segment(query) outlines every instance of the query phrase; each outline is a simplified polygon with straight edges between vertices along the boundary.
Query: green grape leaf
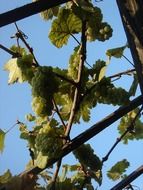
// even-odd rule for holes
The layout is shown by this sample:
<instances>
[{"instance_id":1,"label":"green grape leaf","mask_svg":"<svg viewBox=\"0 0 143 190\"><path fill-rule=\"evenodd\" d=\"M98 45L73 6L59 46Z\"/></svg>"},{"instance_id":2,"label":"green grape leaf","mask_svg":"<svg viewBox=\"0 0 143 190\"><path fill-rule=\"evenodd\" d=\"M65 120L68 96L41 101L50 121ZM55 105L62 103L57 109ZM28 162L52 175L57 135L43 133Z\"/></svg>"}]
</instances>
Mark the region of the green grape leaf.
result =
<instances>
[{"instance_id":1,"label":"green grape leaf","mask_svg":"<svg viewBox=\"0 0 143 190\"><path fill-rule=\"evenodd\" d=\"M51 19L54 17L52 16L57 16L58 15L59 7L60 6L55 6L57 7L50 8L46 10L41 12L40 15L42 18L43 19L46 21ZM31 0L34 2L38 1L40 0Z\"/></svg>"},{"instance_id":2,"label":"green grape leaf","mask_svg":"<svg viewBox=\"0 0 143 190\"><path fill-rule=\"evenodd\" d=\"M54 97L55 97L55 102L56 100L57 105L61 106L60 111L60 113L62 117L64 120L68 120L69 115L71 110L72 105L72 101L68 94L63 94L63 95L60 93L56 93Z\"/></svg>"},{"instance_id":3,"label":"green grape leaf","mask_svg":"<svg viewBox=\"0 0 143 190\"><path fill-rule=\"evenodd\" d=\"M68 190L66 189L70 190L74 190L73 184L71 183L71 179L67 178L63 181L61 183L60 181L56 182L57 183L52 182L48 184L46 189L49 190L56 190L54 189L59 190Z\"/></svg>"},{"instance_id":4,"label":"green grape leaf","mask_svg":"<svg viewBox=\"0 0 143 190\"><path fill-rule=\"evenodd\" d=\"M106 55L110 58L113 57L117 58L121 58L123 55L124 51L127 47L127 45L123 46L117 48L109 49L106 51Z\"/></svg>"},{"instance_id":5,"label":"green grape leaf","mask_svg":"<svg viewBox=\"0 0 143 190\"><path fill-rule=\"evenodd\" d=\"M2 130L0 128L0 152L3 152L4 146L4 142L6 133Z\"/></svg>"},{"instance_id":6,"label":"green grape leaf","mask_svg":"<svg viewBox=\"0 0 143 190\"><path fill-rule=\"evenodd\" d=\"M66 178L66 174L69 172L73 172L78 171L78 169L82 166L79 164L71 165L65 164L64 166L63 164L62 173L60 177L60 181L64 181Z\"/></svg>"},{"instance_id":7,"label":"green grape leaf","mask_svg":"<svg viewBox=\"0 0 143 190\"><path fill-rule=\"evenodd\" d=\"M13 58L9 60L4 66L4 70L9 71L9 77L8 84L12 84L16 82L20 82L20 83L24 82L22 75L21 69L18 67L17 62L17 58Z\"/></svg>"},{"instance_id":8,"label":"green grape leaf","mask_svg":"<svg viewBox=\"0 0 143 190\"><path fill-rule=\"evenodd\" d=\"M29 132L26 125L22 123L20 123L19 127L20 133L21 131L20 138L23 139L27 139L25 140L29 139Z\"/></svg>"},{"instance_id":9,"label":"green grape leaf","mask_svg":"<svg viewBox=\"0 0 143 190\"><path fill-rule=\"evenodd\" d=\"M35 115L34 117L31 113L26 115L25 116L26 120L30 122L37 120L36 119Z\"/></svg>"},{"instance_id":10,"label":"green grape leaf","mask_svg":"<svg viewBox=\"0 0 143 190\"><path fill-rule=\"evenodd\" d=\"M12 178L12 174L11 174L10 170L7 170L4 174L0 176L0 184L2 184L6 183Z\"/></svg>"},{"instance_id":11,"label":"green grape leaf","mask_svg":"<svg viewBox=\"0 0 143 190\"><path fill-rule=\"evenodd\" d=\"M133 127L133 130L129 131L124 137L123 140L122 138L124 144L128 144L128 141L131 140L136 140L134 139L138 140L143 139L143 124L139 117L138 118L137 117ZM124 133L131 124L131 123L134 119L135 118L137 113L138 113L139 109L138 108L134 110L128 113L128 114L123 117L122 118L118 127L118 130L121 135Z\"/></svg>"},{"instance_id":12,"label":"green grape leaf","mask_svg":"<svg viewBox=\"0 0 143 190\"><path fill-rule=\"evenodd\" d=\"M92 3L88 1L87 2L83 0L84 1L79 1L80 6L74 5L73 4L72 9L74 13L78 17L82 20L84 20L84 18L87 22L87 32L86 30L87 40L89 41L93 41L99 38L98 35L99 37L99 31L100 29L103 16L101 12L101 9L97 7L94 7Z\"/></svg>"},{"instance_id":13,"label":"green grape leaf","mask_svg":"<svg viewBox=\"0 0 143 190\"><path fill-rule=\"evenodd\" d=\"M129 91L130 96L135 96L138 85L138 81L137 76L138 75L134 74L134 79L130 88Z\"/></svg>"},{"instance_id":14,"label":"green grape leaf","mask_svg":"<svg viewBox=\"0 0 143 190\"><path fill-rule=\"evenodd\" d=\"M81 30L81 21L78 17L74 15L72 11L68 9L62 9L59 11L58 18L53 21L50 33L49 34L49 38L54 45L59 48L61 48L64 44L66 45L71 34L75 34L80 32Z\"/></svg>"},{"instance_id":15,"label":"green grape leaf","mask_svg":"<svg viewBox=\"0 0 143 190\"><path fill-rule=\"evenodd\" d=\"M126 159L122 159L124 160L118 162L108 171L107 175L111 180L115 181L119 179L120 179L120 177L124 174L122 173L126 172L126 170L130 165L130 164Z\"/></svg>"},{"instance_id":16,"label":"green grape leaf","mask_svg":"<svg viewBox=\"0 0 143 190\"><path fill-rule=\"evenodd\" d=\"M71 178L71 180L74 185L79 187L80 188L83 184L84 182L85 184L85 174L81 171L79 171L75 173Z\"/></svg>"},{"instance_id":17,"label":"green grape leaf","mask_svg":"<svg viewBox=\"0 0 143 190\"><path fill-rule=\"evenodd\" d=\"M80 53L79 49L80 51L80 46L78 46L74 48L74 53L70 56L68 70L68 76L72 78L73 80L77 80L79 65L81 57L80 58Z\"/></svg>"},{"instance_id":18,"label":"green grape leaf","mask_svg":"<svg viewBox=\"0 0 143 190\"><path fill-rule=\"evenodd\" d=\"M10 49L16 53L19 53L21 56L26 55L26 49L22 47L14 45L10 48Z\"/></svg>"},{"instance_id":19,"label":"green grape leaf","mask_svg":"<svg viewBox=\"0 0 143 190\"><path fill-rule=\"evenodd\" d=\"M58 15L59 7L60 6L56 6L56 7L51 8L47 10L41 12L40 15L43 19L44 20L46 21L52 19L53 17Z\"/></svg>"},{"instance_id":20,"label":"green grape leaf","mask_svg":"<svg viewBox=\"0 0 143 190\"><path fill-rule=\"evenodd\" d=\"M100 60L100 59L96 61L95 64L94 63L92 69L89 70L89 72L92 77L94 81L100 81L105 75L106 68L109 63L108 61L106 62L102 60Z\"/></svg>"},{"instance_id":21,"label":"green grape leaf","mask_svg":"<svg viewBox=\"0 0 143 190\"><path fill-rule=\"evenodd\" d=\"M36 166L37 166L42 169L44 169L46 167L48 160L48 156L41 155L43 154L40 152L39 153L36 160L35 161Z\"/></svg>"},{"instance_id":22,"label":"green grape leaf","mask_svg":"<svg viewBox=\"0 0 143 190\"><path fill-rule=\"evenodd\" d=\"M79 111L82 117L83 121L88 122L90 119L90 110L89 106L86 102L83 104L81 104L80 111Z\"/></svg>"}]
</instances>

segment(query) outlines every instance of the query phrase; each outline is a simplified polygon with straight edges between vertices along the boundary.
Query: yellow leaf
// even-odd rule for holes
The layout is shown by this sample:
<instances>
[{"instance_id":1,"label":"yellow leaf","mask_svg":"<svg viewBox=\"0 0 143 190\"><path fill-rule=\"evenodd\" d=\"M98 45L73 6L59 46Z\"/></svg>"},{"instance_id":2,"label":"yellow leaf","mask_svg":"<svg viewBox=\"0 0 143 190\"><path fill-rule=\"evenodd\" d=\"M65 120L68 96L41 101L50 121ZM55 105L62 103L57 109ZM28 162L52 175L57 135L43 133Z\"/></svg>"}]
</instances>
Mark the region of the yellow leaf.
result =
<instances>
[{"instance_id":1,"label":"yellow leaf","mask_svg":"<svg viewBox=\"0 0 143 190\"><path fill-rule=\"evenodd\" d=\"M13 58L11 59L5 64L4 69L4 70L9 71L9 77L8 84L12 84L16 82L18 82L22 83L24 81L22 75L21 69L18 67L17 62L17 58Z\"/></svg>"},{"instance_id":2,"label":"yellow leaf","mask_svg":"<svg viewBox=\"0 0 143 190\"><path fill-rule=\"evenodd\" d=\"M2 130L0 128L0 152L3 152L4 146L5 135L6 133Z\"/></svg>"}]
</instances>

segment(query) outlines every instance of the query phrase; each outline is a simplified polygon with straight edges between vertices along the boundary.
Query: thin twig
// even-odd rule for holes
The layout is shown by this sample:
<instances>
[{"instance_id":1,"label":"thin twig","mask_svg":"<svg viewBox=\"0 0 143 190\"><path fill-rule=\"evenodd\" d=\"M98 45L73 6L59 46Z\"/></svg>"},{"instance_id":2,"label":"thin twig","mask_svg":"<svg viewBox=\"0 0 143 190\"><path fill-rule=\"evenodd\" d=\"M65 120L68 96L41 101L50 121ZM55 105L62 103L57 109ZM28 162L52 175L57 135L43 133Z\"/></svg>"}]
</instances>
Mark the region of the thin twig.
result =
<instances>
[{"instance_id":1,"label":"thin twig","mask_svg":"<svg viewBox=\"0 0 143 190\"><path fill-rule=\"evenodd\" d=\"M81 45L81 44L76 37L72 34L70 34L76 42L80 45ZM94 68L88 63L85 59L85 63L91 68Z\"/></svg>"},{"instance_id":2,"label":"thin twig","mask_svg":"<svg viewBox=\"0 0 143 190\"><path fill-rule=\"evenodd\" d=\"M25 45L29 51L32 55L35 62L36 66L39 66L39 64L33 52L33 50L26 41L24 37L27 36L17 27L19 26L15 23L16 28L17 30L16 37L20 39L21 39L21 40Z\"/></svg>"},{"instance_id":3,"label":"thin twig","mask_svg":"<svg viewBox=\"0 0 143 190\"><path fill-rule=\"evenodd\" d=\"M61 121L63 125L64 129L66 129L66 124L64 122L64 120L63 120L57 105L53 97L53 104L55 108L55 110Z\"/></svg>"},{"instance_id":4,"label":"thin twig","mask_svg":"<svg viewBox=\"0 0 143 190\"><path fill-rule=\"evenodd\" d=\"M12 55L13 58L20 57L22 56L20 54L13 51L7 48L1 44L0 45L1 50L2 49L11 55Z\"/></svg>"},{"instance_id":5,"label":"thin twig","mask_svg":"<svg viewBox=\"0 0 143 190\"><path fill-rule=\"evenodd\" d=\"M122 75L129 75L133 73L134 72L136 72L135 69L129 69L131 70L127 70L113 75L107 77L111 78L110 79L118 77L120 78Z\"/></svg>"},{"instance_id":6,"label":"thin twig","mask_svg":"<svg viewBox=\"0 0 143 190\"><path fill-rule=\"evenodd\" d=\"M134 67L135 67L133 63L124 55L121 55Z\"/></svg>"},{"instance_id":7,"label":"thin twig","mask_svg":"<svg viewBox=\"0 0 143 190\"><path fill-rule=\"evenodd\" d=\"M73 39L79 44L77 45L81 45L81 44L75 36L71 33L70 35L74 38Z\"/></svg>"},{"instance_id":8,"label":"thin twig","mask_svg":"<svg viewBox=\"0 0 143 190\"><path fill-rule=\"evenodd\" d=\"M17 120L17 122L8 129L5 133L6 134L10 132L15 126L21 123L21 122Z\"/></svg>"},{"instance_id":9,"label":"thin twig","mask_svg":"<svg viewBox=\"0 0 143 190\"><path fill-rule=\"evenodd\" d=\"M83 69L84 63L86 59L86 33L85 35L86 29L86 21L83 21L82 24L82 28L81 43L81 57L79 65L77 80L78 81L76 81L78 85L75 90L73 101L73 102L70 114L68 123L67 128L65 134L65 136L69 137L69 136L71 129L73 121L75 117L75 114L77 110L76 108L79 102L80 94L81 84Z\"/></svg>"},{"instance_id":10,"label":"thin twig","mask_svg":"<svg viewBox=\"0 0 143 190\"><path fill-rule=\"evenodd\" d=\"M138 117L143 109L143 106L142 106L132 121L123 134L118 138L117 139L116 141L109 151L106 155L106 156L102 158L102 163L103 163L108 160L108 159L110 155L118 144L119 144L124 137L125 137L127 133L133 131L135 122Z\"/></svg>"},{"instance_id":11,"label":"thin twig","mask_svg":"<svg viewBox=\"0 0 143 190\"><path fill-rule=\"evenodd\" d=\"M62 80L66 81L71 84L75 86L78 84L74 81L63 76L55 72L54 73L55 75Z\"/></svg>"}]
</instances>

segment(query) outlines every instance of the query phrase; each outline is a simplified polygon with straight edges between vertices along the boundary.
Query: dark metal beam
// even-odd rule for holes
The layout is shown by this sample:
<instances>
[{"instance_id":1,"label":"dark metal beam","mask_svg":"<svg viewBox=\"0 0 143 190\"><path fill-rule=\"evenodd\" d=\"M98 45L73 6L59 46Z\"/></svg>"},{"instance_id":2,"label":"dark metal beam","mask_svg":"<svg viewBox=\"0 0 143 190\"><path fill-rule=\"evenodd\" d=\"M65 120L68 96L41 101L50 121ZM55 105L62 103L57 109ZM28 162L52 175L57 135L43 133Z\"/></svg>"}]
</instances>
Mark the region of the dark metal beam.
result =
<instances>
[{"instance_id":1,"label":"dark metal beam","mask_svg":"<svg viewBox=\"0 0 143 190\"><path fill-rule=\"evenodd\" d=\"M70 0L39 0L41 1L34 2L23 6L12 10L4 13L0 14L0 27L10 24L17 21L33 15L45 10L56 6L67 2Z\"/></svg>"},{"instance_id":2,"label":"dark metal beam","mask_svg":"<svg viewBox=\"0 0 143 190\"><path fill-rule=\"evenodd\" d=\"M117 0L117 4L119 9L123 24L126 34L129 45L134 62L134 65L137 73L138 79L138 80L142 94L143 94L143 1L141 0Z\"/></svg>"}]
</instances>

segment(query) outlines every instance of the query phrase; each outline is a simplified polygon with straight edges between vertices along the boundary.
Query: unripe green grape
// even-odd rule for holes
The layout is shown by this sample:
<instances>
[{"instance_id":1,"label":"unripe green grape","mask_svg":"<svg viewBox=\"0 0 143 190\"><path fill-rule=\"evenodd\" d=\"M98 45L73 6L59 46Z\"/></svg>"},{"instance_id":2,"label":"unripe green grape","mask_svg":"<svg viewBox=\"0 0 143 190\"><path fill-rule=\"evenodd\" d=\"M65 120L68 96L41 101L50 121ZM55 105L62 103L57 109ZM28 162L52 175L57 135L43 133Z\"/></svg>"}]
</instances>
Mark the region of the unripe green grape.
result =
<instances>
[{"instance_id":1,"label":"unripe green grape","mask_svg":"<svg viewBox=\"0 0 143 190\"><path fill-rule=\"evenodd\" d=\"M105 33L108 33L110 31L110 27L108 25L103 28L105 29L103 29Z\"/></svg>"},{"instance_id":2,"label":"unripe green grape","mask_svg":"<svg viewBox=\"0 0 143 190\"><path fill-rule=\"evenodd\" d=\"M49 124L45 124L39 131L38 135L36 136L35 143L36 148L40 153L41 151L43 155L46 155L50 158L58 156L60 154L63 143L62 138L60 136L62 132L62 131L58 129L60 128L55 128L50 126Z\"/></svg>"},{"instance_id":3,"label":"unripe green grape","mask_svg":"<svg viewBox=\"0 0 143 190\"><path fill-rule=\"evenodd\" d=\"M59 84L52 69L52 67L42 66L44 67L38 67L38 68L32 80L32 84L31 82L32 88L32 95L35 96L39 96L46 99L49 96L53 96L54 93L57 92L58 88L58 84Z\"/></svg>"},{"instance_id":4,"label":"unripe green grape","mask_svg":"<svg viewBox=\"0 0 143 190\"><path fill-rule=\"evenodd\" d=\"M104 35L105 33L104 29L100 29L99 32L101 35Z\"/></svg>"},{"instance_id":5,"label":"unripe green grape","mask_svg":"<svg viewBox=\"0 0 143 190\"><path fill-rule=\"evenodd\" d=\"M39 96L40 97L33 97L32 102L32 108L35 113L37 114L35 115L42 117L46 116L51 115L53 107L53 106L52 102L50 105L50 103L48 104L47 100Z\"/></svg>"},{"instance_id":6,"label":"unripe green grape","mask_svg":"<svg viewBox=\"0 0 143 190\"><path fill-rule=\"evenodd\" d=\"M100 41L104 41L109 39L112 35L113 30L112 29L110 25L108 23L104 22L102 23L101 23L98 35L97 39Z\"/></svg>"},{"instance_id":7,"label":"unripe green grape","mask_svg":"<svg viewBox=\"0 0 143 190\"><path fill-rule=\"evenodd\" d=\"M22 73L23 79L24 81L28 81L30 83L34 75L35 68L33 66L33 56L30 54L24 54L23 56L18 58L17 60L17 64L20 69Z\"/></svg>"}]
</instances>

